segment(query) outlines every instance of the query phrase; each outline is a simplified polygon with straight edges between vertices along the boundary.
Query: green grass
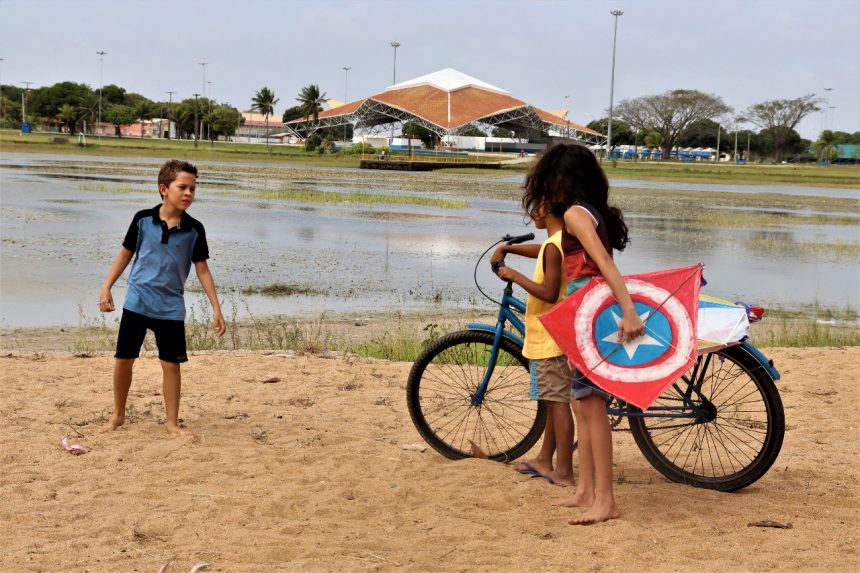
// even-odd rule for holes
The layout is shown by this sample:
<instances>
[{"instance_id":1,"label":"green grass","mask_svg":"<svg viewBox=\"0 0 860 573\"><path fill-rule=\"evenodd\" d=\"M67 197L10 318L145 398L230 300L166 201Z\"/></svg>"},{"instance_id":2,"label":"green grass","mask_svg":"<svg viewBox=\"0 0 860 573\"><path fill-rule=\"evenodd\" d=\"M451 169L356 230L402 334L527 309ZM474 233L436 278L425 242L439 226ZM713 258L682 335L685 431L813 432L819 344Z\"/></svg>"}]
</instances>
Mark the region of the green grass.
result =
<instances>
[{"instance_id":1,"label":"green grass","mask_svg":"<svg viewBox=\"0 0 860 573\"><path fill-rule=\"evenodd\" d=\"M287 284L280 282L270 284L260 287L246 287L241 289L241 294L261 294L266 296L275 297L298 295L302 295L319 294L315 290L309 287L295 284Z\"/></svg>"},{"instance_id":2,"label":"green grass","mask_svg":"<svg viewBox=\"0 0 860 573\"><path fill-rule=\"evenodd\" d=\"M93 184L87 183L83 183L79 185L79 190L86 191L94 191L98 192L123 194L128 193L138 193L150 191L152 190L148 188L136 187L125 185Z\"/></svg>"},{"instance_id":3,"label":"green grass","mask_svg":"<svg viewBox=\"0 0 860 573\"><path fill-rule=\"evenodd\" d=\"M87 137L87 147L79 147L72 136L67 144L57 144L49 141L58 134L46 133L35 133L22 136L15 130L0 130L0 148L3 152L58 153L91 156L180 158L195 161L208 160L268 162L323 166L359 167L360 157L346 154L319 155L315 152L305 152L302 147L226 142L203 142L195 149L192 141L142 139L138 138L101 138ZM722 164L637 161L603 161L602 166L611 179L639 179L734 184L776 184L860 188L860 166L822 166L815 164ZM525 173L533 163L518 163L503 166L502 170L490 170L451 168L441 172L488 178L506 177L514 173Z\"/></svg>"},{"instance_id":4,"label":"green grass","mask_svg":"<svg viewBox=\"0 0 860 573\"><path fill-rule=\"evenodd\" d=\"M356 204L372 206L380 204L427 206L448 209L459 209L467 207L469 202L462 200L426 197L413 195L399 195L361 191L342 192L338 191L325 191L309 188L295 188L283 187L277 190L255 189L251 190L219 191L218 194L305 203L324 204Z\"/></svg>"}]
</instances>

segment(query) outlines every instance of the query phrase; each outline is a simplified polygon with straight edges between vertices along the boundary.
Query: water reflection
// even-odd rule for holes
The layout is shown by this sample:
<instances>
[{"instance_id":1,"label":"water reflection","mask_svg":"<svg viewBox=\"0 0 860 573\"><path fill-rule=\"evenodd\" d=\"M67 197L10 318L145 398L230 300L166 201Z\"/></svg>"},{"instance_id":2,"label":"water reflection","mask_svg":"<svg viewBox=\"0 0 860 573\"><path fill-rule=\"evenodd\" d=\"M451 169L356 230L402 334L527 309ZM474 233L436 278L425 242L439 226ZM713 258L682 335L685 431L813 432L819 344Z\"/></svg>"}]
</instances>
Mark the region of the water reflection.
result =
<instances>
[{"instance_id":1,"label":"water reflection","mask_svg":"<svg viewBox=\"0 0 860 573\"><path fill-rule=\"evenodd\" d=\"M370 207L363 205L307 205L210 193L203 187L190 213L205 223L212 257L210 264L226 303L237 306L240 317L249 310L256 315L313 313L323 311L416 309L432 307L439 301L448 308L484 305L471 280L476 257L502 234L528 232L518 202L495 199L469 199L468 209L449 209L393 203ZM26 170L32 159L11 166L9 156L0 161L2 200L0 204L0 326L77 324L79 303L87 316L94 316L99 288L135 211L153 206L158 199L150 188L120 194L80 190L81 179L96 180L104 174L69 177L45 177L44 173ZM721 227L703 229L696 224L629 212L632 245L616 257L625 274L705 262L711 295L793 307L817 300L824 305L857 307L860 282L855 246L860 238L857 225L783 225L765 228ZM260 295L241 295L242 288L266 286L276 282L308 286L321 295L273 299ZM479 281L490 294L498 293L503 286L484 263L478 270ZM160 161L138 160L152 174L123 180L151 184ZM511 258L511 265L530 276L533 261ZM340 180L335 189L366 188L367 181ZM211 178L239 185L238 176L219 173ZM121 304L124 289L122 279L115 289L115 299ZM841 255L814 246L835 243ZM109 170L122 160L106 159L103 166ZM194 293L188 297L189 305L203 295ZM315 179L301 184L319 185Z\"/></svg>"}]
</instances>

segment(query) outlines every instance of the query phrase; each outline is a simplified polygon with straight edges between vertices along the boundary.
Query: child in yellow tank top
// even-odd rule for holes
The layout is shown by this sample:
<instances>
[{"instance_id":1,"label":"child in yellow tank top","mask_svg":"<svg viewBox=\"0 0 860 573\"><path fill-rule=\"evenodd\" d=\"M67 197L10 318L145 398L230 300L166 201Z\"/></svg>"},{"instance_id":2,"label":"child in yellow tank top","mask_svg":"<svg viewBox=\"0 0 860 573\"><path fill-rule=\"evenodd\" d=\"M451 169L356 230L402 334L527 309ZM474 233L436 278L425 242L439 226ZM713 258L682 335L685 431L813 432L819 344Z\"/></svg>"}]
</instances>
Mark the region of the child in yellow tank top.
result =
<instances>
[{"instance_id":1,"label":"child in yellow tank top","mask_svg":"<svg viewBox=\"0 0 860 573\"><path fill-rule=\"evenodd\" d=\"M523 355L531 360L531 399L547 401L548 410L543 445L537 457L520 463L514 468L521 473L542 478L554 484L574 486L572 463L573 419L570 408L572 373L565 355L545 330L538 317L563 299L566 293L561 242L565 205L545 206L540 204L529 213L538 229L547 229L548 238L542 244L504 245L497 248L490 260L492 264L501 260L509 253L537 259L532 280L512 268L500 266L496 272L500 279L513 282L528 292L525 320L525 337ZM556 464L553 468L553 453L556 453Z\"/></svg>"}]
</instances>

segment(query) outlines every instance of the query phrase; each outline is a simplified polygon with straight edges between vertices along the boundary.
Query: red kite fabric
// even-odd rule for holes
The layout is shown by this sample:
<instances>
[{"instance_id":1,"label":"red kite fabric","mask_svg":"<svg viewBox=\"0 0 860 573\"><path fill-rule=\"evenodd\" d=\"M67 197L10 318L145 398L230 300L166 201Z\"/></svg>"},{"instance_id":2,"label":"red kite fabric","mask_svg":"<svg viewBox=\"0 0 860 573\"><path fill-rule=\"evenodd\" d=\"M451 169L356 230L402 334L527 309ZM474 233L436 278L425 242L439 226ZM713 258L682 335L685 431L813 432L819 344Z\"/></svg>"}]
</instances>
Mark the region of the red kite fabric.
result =
<instances>
[{"instance_id":1,"label":"red kite fabric","mask_svg":"<svg viewBox=\"0 0 860 573\"><path fill-rule=\"evenodd\" d=\"M591 382L620 399L645 409L669 386L691 367L697 358L697 314L702 265L627 276L624 280L636 308L645 325L645 334L627 343L618 343L617 334L622 312L609 287L602 278L595 278L539 318L546 329L572 362Z\"/></svg>"}]
</instances>

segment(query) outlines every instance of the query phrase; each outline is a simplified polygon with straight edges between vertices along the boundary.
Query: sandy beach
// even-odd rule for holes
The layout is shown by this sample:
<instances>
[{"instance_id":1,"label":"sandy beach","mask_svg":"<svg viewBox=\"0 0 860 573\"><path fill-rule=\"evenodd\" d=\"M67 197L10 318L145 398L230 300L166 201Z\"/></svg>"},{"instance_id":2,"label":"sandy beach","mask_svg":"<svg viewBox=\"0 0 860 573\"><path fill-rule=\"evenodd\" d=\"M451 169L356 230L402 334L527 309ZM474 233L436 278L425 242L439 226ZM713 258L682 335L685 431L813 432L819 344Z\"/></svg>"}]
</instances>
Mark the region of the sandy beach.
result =
<instances>
[{"instance_id":1,"label":"sandy beach","mask_svg":"<svg viewBox=\"0 0 860 573\"><path fill-rule=\"evenodd\" d=\"M753 486L732 495L668 483L643 459L628 432L615 432L617 497L623 514L620 520L587 528L566 525L574 511L551 506L569 490L518 475L505 465L478 459L453 462L435 453L404 450L403 445L421 443L406 410L404 387L410 365L357 358L234 353L194 355L185 367L181 419L198 435L193 439L170 439L164 433L159 363L152 353L138 361L126 425L112 434L97 433L111 406L111 356L77 357L67 354L8 354L0 359L2 454L0 521L1 571L154 572L172 558L168 571L189 571L196 562L211 562L210 571L567 571L852 571L858 566L858 428L856 372L860 366L860 348L768 349L784 376L779 384L786 410L787 431L781 455L769 473ZM86 455L70 455L60 444L64 436L91 449ZM763 519L791 525L791 529L748 526Z\"/></svg>"}]
</instances>

